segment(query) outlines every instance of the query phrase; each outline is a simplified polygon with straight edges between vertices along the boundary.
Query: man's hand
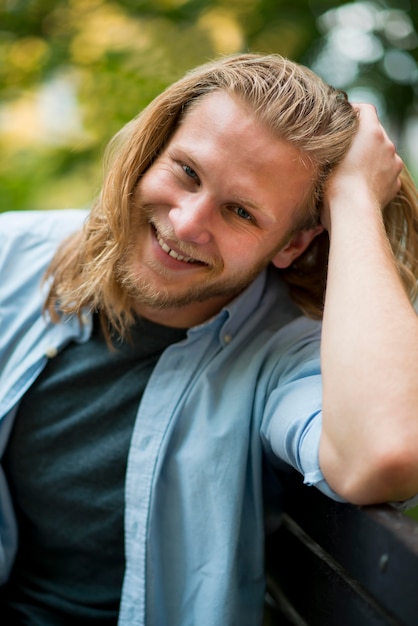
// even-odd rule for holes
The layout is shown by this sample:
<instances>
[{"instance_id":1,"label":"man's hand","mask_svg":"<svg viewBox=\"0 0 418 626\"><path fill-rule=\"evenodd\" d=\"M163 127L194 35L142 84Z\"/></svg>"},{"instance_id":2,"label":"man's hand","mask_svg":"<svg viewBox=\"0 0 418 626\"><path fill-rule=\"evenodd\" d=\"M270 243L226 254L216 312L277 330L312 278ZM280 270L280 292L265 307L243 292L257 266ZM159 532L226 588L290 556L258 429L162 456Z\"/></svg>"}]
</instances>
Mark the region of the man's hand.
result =
<instances>
[{"instance_id":1,"label":"man's hand","mask_svg":"<svg viewBox=\"0 0 418 626\"><path fill-rule=\"evenodd\" d=\"M329 231L331 226L330 206L339 207L338 198L346 196L350 197L355 189L369 195L372 202L382 208L388 204L400 190L401 184L399 176L403 167L403 161L396 152L396 148L379 121L375 108L368 104L358 104L353 107L358 111L359 119L359 127L348 153L333 173L327 183L324 198L324 205L322 219L323 224Z\"/></svg>"}]
</instances>

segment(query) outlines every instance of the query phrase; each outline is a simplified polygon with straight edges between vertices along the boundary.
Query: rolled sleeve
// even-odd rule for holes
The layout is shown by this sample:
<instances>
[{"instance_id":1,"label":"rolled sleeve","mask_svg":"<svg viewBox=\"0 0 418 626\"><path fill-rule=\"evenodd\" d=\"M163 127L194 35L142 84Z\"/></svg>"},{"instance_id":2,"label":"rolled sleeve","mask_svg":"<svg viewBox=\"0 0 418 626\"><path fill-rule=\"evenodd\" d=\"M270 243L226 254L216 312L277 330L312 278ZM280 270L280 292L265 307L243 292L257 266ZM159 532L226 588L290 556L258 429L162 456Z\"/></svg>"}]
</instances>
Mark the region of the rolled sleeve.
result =
<instances>
[{"instance_id":1,"label":"rolled sleeve","mask_svg":"<svg viewBox=\"0 0 418 626\"><path fill-rule=\"evenodd\" d=\"M319 341L317 345L306 343L285 357L289 362L284 375L279 376L275 387L269 394L265 405L262 429L262 435L267 454L273 461L277 458L289 464L301 473L306 484L315 486L328 496L336 500L343 501L328 485L322 473L319 462L319 449L322 425L322 381L319 354Z\"/></svg>"}]
</instances>

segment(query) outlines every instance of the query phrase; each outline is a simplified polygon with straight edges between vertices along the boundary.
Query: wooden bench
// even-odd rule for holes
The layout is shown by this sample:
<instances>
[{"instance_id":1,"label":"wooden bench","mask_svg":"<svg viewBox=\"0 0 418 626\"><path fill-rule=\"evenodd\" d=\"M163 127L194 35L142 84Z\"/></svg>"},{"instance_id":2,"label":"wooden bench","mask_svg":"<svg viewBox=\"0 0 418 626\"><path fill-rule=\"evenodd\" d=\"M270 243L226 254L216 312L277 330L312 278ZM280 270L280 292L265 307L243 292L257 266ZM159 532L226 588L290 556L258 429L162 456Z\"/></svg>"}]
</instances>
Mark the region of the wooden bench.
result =
<instances>
[{"instance_id":1,"label":"wooden bench","mask_svg":"<svg viewBox=\"0 0 418 626\"><path fill-rule=\"evenodd\" d=\"M281 526L266 541L267 592L265 626L373 626L418 625L418 524L412 519L388 506L361 507L333 502L315 489L303 486L299 478L295 477L285 499L285 510Z\"/></svg>"}]
</instances>

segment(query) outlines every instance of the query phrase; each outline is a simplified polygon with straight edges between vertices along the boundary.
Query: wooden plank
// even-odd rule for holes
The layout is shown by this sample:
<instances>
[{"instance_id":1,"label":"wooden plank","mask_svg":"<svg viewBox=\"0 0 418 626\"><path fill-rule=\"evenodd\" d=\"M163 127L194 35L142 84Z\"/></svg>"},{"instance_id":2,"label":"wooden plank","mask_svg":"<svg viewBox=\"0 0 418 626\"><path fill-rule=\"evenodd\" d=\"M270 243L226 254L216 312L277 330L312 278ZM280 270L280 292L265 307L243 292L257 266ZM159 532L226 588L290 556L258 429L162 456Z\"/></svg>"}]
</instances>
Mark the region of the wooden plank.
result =
<instances>
[{"instance_id":1,"label":"wooden plank","mask_svg":"<svg viewBox=\"0 0 418 626\"><path fill-rule=\"evenodd\" d=\"M293 525L288 526L288 519L281 530L275 537L273 543L269 543L268 550L269 575L268 588L279 609L294 626L379 626L383 624L394 626L398 623L395 619L377 604L331 559L309 540L306 542ZM271 561L276 559L280 555L280 566L276 570Z\"/></svg>"},{"instance_id":2,"label":"wooden plank","mask_svg":"<svg viewBox=\"0 0 418 626\"><path fill-rule=\"evenodd\" d=\"M326 626L330 624L364 626L404 624L414 626L418 623L418 523L388 507L358 507L333 502L314 489L301 486L298 478L289 490L290 497L286 501L286 512L281 529L267 541L267 569L273 576L272 587L279 585L285 597L289 599L296 614L309 625Z\"/></svg>"}]
</instances>

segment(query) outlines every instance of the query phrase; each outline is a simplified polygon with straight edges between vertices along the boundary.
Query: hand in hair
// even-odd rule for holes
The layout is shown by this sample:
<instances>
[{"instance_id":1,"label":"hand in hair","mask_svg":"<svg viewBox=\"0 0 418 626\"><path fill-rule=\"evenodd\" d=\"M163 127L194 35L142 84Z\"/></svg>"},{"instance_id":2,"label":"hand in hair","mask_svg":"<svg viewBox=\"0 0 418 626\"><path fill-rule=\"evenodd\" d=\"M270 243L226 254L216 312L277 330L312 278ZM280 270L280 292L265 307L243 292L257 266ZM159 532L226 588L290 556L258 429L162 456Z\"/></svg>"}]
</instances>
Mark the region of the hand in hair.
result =
<instances>
[{"instance_id":1,"label":"hand in hair","mask_svg":"<svg viewBox=\"0 0 418 626\"><path fill-rule=\"evenodd\" d=\"M389 203L399 191L401 187L400 174L403 168L403 161L396 152L396 148L378 119L375 108L369 104L357 104L353 107L358 111L359 121L359 127L348 152L340 164L336 167L327 184L324 199L324 206L322 220L325 227L330 230L332 219L329 209L330 205L338 207L339 203L334 201L339 197L350 197L355 189L367 194L376 205L381 209Z\"/></svg>"}]
</instances>

